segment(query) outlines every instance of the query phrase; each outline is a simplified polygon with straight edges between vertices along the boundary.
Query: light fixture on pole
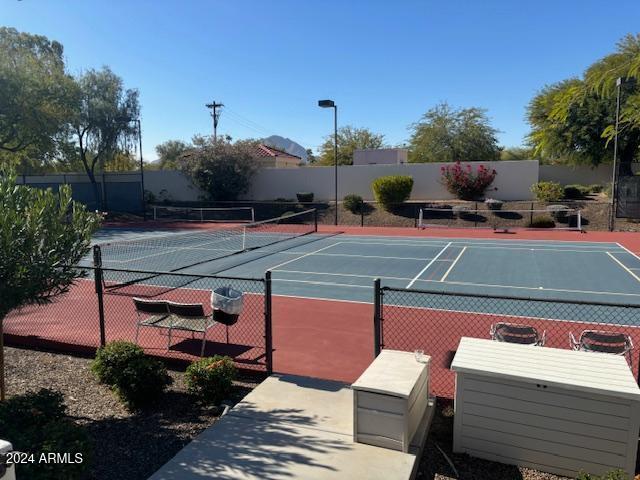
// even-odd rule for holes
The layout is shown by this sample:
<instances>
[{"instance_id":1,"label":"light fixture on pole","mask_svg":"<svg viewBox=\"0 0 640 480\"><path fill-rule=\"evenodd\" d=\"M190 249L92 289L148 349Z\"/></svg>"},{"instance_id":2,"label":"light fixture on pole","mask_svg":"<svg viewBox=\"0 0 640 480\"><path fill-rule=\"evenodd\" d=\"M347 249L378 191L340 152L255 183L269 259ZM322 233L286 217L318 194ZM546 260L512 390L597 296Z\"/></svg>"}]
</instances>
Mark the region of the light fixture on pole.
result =
<instances>
[{"instance_id":1,"label":"light fixture on pole","mask_svg":"<svg viewBox=\"0 0 640 480\"><path fill-rule=\"evenodd\" d=\"M337 106L333 100L325 100L318 100L318 106L322 108L334 108L334 178L335 200L335 217L334 224L338 226L338 145L337 122Z\"/></svg>"},{"instance_id":2,"label":"light fixture on pole","mask_svg":"<svg viewBox=\"0 0 640 480\"><path fill-rule=\"evenodd\" d=\"M615 121L614 144L614 153L613 160L611 198L611 208L609 225L612 232L615 226L617 189L618 177L618 160L617 162L618 144L619 119L621 88L623 81L624 80L620 77L616 79L616 106Z\"/></svg>"}]
</instances>

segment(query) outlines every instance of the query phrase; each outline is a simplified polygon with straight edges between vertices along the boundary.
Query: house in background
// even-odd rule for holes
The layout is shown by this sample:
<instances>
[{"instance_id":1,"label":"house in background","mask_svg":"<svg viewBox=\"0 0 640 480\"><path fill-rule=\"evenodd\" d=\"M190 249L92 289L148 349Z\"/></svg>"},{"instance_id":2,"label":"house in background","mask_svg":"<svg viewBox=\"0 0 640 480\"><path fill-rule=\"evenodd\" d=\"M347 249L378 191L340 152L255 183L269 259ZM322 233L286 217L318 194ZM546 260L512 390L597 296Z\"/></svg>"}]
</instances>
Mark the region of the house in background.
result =
<instances>
[{"instance_id":1,"label":"house in background","mask_svg":"<svg viewBox=\"0 0 640 480\"><path fill-rule=\"evenodd\" d=\"M260 162L261 167L282 168L298 168L303 161L301 157L291 154L277 148L263 144L260 144L256 146L255 156Z\"/></svg>"},{"instance_id":2,"label":"house in background","mask_svg":"<svg viewBox=\"0 0 640 480\"><path fill-rule=\"evenodd\" d=\"M408 162L408 149L402 148L383 148L381 149L356 149L354 152L353 165L373 165L377 164L390 165L404 164Z\"/></svg>"}]
</instances>

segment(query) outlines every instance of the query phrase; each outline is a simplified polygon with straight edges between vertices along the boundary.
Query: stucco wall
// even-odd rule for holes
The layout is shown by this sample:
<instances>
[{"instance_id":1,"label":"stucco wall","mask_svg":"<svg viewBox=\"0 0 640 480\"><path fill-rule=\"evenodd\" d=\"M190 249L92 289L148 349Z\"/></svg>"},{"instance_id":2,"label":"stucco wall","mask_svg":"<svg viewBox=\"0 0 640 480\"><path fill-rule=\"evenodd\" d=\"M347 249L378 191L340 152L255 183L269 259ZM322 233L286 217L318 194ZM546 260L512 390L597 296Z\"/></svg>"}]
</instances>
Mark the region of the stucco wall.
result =
<instances>
[{"instance_id":1,"label":"stucco wall","mask_svg":"<svg viewBox=\"0 0 640 480\"><path fill-rule=\"evenodd\" d=\"M343 166L338 168L338 195L340 199L350 193L361 195L365 200L372 200L371 182L378 177L388 175L411 175L415 181L411 199L424 200L449 199L453 198L440 183L442 162L423 164ZM296 192L313 192L317 200L325 200L334 198L334 167L304 167L297 169L264 169L258 172L254 178L252 188L244 198L255 200L272 200L279 197L286 198L295 198ZM498 173L492 187L496 190L487 192L487 196L505 200L526 200L532 198L530 186L538 180L538 161L522 161L480 162L485 166L495 169Z\"/></svg>"}]
</instances>

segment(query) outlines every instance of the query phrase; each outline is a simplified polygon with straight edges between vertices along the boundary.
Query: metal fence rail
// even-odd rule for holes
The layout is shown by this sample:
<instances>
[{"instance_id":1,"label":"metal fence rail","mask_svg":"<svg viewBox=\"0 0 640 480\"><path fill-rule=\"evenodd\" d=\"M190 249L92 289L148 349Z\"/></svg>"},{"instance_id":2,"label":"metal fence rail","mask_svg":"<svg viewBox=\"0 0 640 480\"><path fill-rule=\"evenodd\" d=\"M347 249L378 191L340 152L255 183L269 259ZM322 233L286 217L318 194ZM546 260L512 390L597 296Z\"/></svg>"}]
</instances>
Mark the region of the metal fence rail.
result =
<instances>
[{"instance_id":1,"label":"metal fence rail","mask_svg":"<svg viewBox=\"0 0 640 480\"><path fill-rule=\"evenodd\" d=\"M536 329L545 347L531 346L527 348L574 348L572 337L579 342L582 331L593 330L626 334L635 347L627 357L631 368L637 379L638 372L640 337L640 306L612 303L502 296L490 296L475 294L383 287L377 279L375 283L374 322L375 333L374 338L376 355L384 348L409 351L422 350L431 357L431 390L435 395L452 398L454 390L454 375L449 368L461 337L491 338L492 328L501 323L527 325Z\"/></svg>"},{"instance_id":2,"label":"metal fence rail","mask_svg":"<svg viewBox=\"0 0 640 480\"><path fill-rule=\"evenodd\" d=\"M167 329L137 326L139 318L133 301L134 297L183 303L195 303L203 305L206 315L212 315L211 293L216 287L228 286L243 292L243 308L235 324L228 327L218 322L207 330L204 355L227 355L233 358L239 368L270 373L272 368L271 295L271 275L268 271L264 279L259 279L150 271L144 271L96 267L78 267L78 278L68 292L55 298L48 304L28 306L10 313L6 318L4 324L7 343L18 346L34 346L69 352L92 353L99 347L115 340L125 340L139 343L149 354L167 359L189 361L199 358L202 341L201 333L175 329L169 338Z\"/></svg>"}]
</instances>

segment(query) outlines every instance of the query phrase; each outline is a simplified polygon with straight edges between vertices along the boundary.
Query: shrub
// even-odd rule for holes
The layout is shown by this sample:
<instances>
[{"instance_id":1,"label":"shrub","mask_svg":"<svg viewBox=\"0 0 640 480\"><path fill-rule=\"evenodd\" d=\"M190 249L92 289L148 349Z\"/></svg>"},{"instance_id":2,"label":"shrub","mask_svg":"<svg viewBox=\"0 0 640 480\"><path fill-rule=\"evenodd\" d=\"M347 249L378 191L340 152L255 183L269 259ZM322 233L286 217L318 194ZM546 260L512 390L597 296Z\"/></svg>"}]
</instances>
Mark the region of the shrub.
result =
<instances>
[{"instance_id":1,"label":"shrub","mask_svg":"<svg viewBox=\"0 0 640 480\"><path fill-rule=\"evenodd\" d=\"M372 190L377 201L386 209L397 203L402 203L409 199L413 186L413 178L409 176L392 175L377 178L372 183Z\"/></svg>"},{"instance_id":2,"label":"shrub","mask_svg":"<svg viewBox=\"0 0 640 480\"><path fill-rule=\"evenodd\" d=\"M283 197L279 197L274 200L275 203L291 203L295 200L292 199L288 199Z\"/></svg>"},{"instance_id":3,"label":"shrub","mask_svg":"<svg viewBox=\"0 0 640 480\"><path fill-rule=\"evenodd\" d=\"M582 185L576 184L571 185L566 185L564 188L564 198L569 199L579 199L583 198L588 195L591 191L589 187Z\"/></svg>"},{"instance_id":4,"label":"shrub","mask_svg":"<svg viewBox=\"0 0 640 480\"><path fill-rule=\"evenodd\" d=\"M486 199L484 203L489 210L498 211L496 210L501 210L503 203L502 201L495 199Z\"/></svg>"},{"instance_id":5,"label":"shrub","mask_svg":"<svg viewBox=\"0 0 640 480\"><path fill-rule=\"evenodd\" d=\"M358 195L354 194L348 194L343 199L343 204L346 209L352 213L357 214L355 213L360 213L362 206L364 202L362 197Z\"/></svg>"},{"instance_id":6,"label":"shrub","mask_svg":"<svg viewBox=\"0 0 640 480\"><path fill-rule=\"evenodd\" d=\"M296 193L296 195L298 202L304 203L308 203L313 202L314 198L314 194L310 192L298 192L300 193Z\"/></svg>"},{"instance_id":7,"label":"shrub","mask_svg":"<svg viewBox=\"0 0 640 480\"><path fill-rule=\"evenodd\" d=\"M463 168L460 162L456 162L454 165L441 167L441 182L451 194L455 194L457 198L464 200L474 200L481 197L494 180L497 174L495 170L489 170L483 165L479 165L475 173L472 170L471 164L468 164Z\"/></svg>"},{"instance_id":8,"label":"shrub","mask_svg":"<svg viewBox=\"0 0 640 480\"><path fill-rule=\"evenodd\" d=\"M549 217L545 216L536 216L529 222L528 227L531 228L555 228L555 223L553 219Z\"/></svg>"},{"instance_id":9,"label":"shrub","mask_svg":"<svg viewBox=\"0 0 640 480\"><path fill-rule=\"evenodd\" d=\"M603 191L605 187L601 184L593 184L588 187L590 192L590 193L597 194L603 192Z\"/></svg>"},{"instance_id":10,"label":"shrub","mask_svg":"<svg viewBox=\"0 0 640 480\"><path fill-rule=\"evenodd\" d=\"M564 190L560 184L556 182L548 181L542 181L532 185L531 190L535 196L538 201L548 202L553 201L557 201L562 199L564 194Z\"/></svg>"},{"instance_id":11,"label":"shrub","mask_svg":"<svg viewBox=\"0 0 640 480\"><path fill-rule=\"evenodd\" d=\"M82 463L25 463L20 465L19 472L21 477L37 480L56 478L63 478L72 480L84 477L90 461L92 450L88 436L83 428L67 418L62 394L47 389L43 389L36 393L32 392L23 395L15 396L0 404L0 430L3 438L10 440L15 451L27 452L36 455L63 452L68 452L72 455L82 454Z\"/></svg>"},{"instance_id":12,"label":"shrub","mask_svg":"<svg viewBox=\"0 0 640 480\"><path fill-rule=\"evenodd\" d=\"M222 356L216 355L192 363L186 368L185 379L188 390L204 402L217 405L230 393L232 386L232 382L236 375L237 371L232 359L227 356Z\"/></svg>"},{"instance_id":13,"label":"shrub","mask_svg":"<svg viewBox=\"0 0 640 480\"><path fill-rule=\"evenodd\" d=\"M133 343L122 341L115 341L99 349L91 366L92 370L100 382L110 386L124 404L131 409L141 408L156 400L170 382L170 378L163 364L159 361L146 356L141 348Z\"/></svg>"}]
</instances>

